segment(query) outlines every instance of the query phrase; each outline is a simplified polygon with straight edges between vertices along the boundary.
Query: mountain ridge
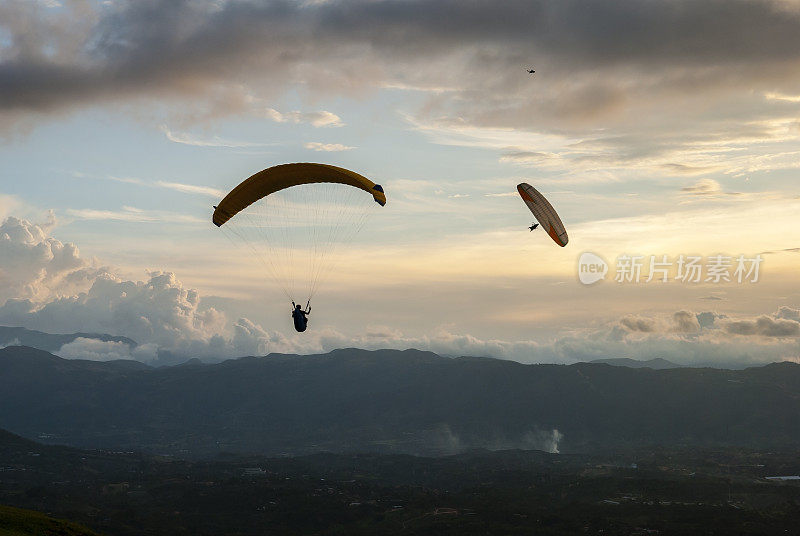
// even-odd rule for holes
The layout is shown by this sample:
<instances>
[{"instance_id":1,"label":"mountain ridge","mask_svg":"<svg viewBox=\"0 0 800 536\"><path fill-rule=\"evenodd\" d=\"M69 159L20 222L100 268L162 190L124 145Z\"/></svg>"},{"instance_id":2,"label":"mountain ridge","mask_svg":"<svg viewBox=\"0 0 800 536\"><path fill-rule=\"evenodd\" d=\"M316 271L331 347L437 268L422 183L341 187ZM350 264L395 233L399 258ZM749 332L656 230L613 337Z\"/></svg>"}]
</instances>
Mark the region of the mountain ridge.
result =
<instances>
[{"instance_id":1,"label":"mountain ridge","mask_svg":"<svg viewBox=\"0 0 800 536\"><path fill-rule=\"evenodd\" d=\"M372 451L423 454L453 453L472 448L531 448L577 452L618 445L800 445L796 432L796 415L800 413L800 364L784 363L742 370L677 368L661 370L621 367L598 363L528 365L489 358L449 358L422 351L340 349L331 353L302 356L283 354L245 357L214 364L161 367L132 366L127 362L70 361L31 348L9 347L0 350L0 426L27 437L46 437L76 447L136 448L200 456L224 451L274 454L289 453Z\"/></svg>"},{"instance_id":2,"label":"mountain ridge","mask_svg":"<svg viewBox=\"0 0 800 536\"><path fill-rule=\"evenodd\" d=\"M623 366L633 368L649 368L657 370L673 368L680 368L685 366L677 364L662 358L655 358L648 360L637 360L629 358L608 358L606 359L597 359L588 362L593 363L607 364L613 366ZM690 367L694 369L698 367Z\"/></svg>"},{"instance_id":3,"label":"mountain ridge","mask_svg":"<svg viewBox=\"0 0 800 536\"><path fill-rule=\"evenodd\" d=\"M127 337L104 334L78 332L70 334L53 334L21 327L5 326L0 326L0 346L28 346L51 352L56 352L64 345L73 342L79 338L92 339L104 342L115 342L127 344L132 349L138 346L137 342Z\"/></svg>"}]
</instances>

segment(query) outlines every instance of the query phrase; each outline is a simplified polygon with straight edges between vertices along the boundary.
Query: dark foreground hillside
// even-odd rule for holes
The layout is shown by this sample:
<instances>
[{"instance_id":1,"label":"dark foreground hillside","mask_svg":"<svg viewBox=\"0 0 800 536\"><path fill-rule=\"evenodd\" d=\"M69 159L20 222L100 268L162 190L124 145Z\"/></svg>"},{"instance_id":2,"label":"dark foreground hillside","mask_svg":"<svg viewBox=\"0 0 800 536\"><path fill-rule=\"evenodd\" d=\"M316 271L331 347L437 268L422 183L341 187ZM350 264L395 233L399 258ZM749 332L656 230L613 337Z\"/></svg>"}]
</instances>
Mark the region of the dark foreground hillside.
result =
<instances>
[{"instance_id":1,"label":"dark foreground hillside","mask_svg":"<svg viewBox=\"0 0 800 536\"><path fill-rule=\"evenodd\" d=\"M530 534L556 535L589 534L708 534L775 535L796 534L800 508L800 486L794 481L774 481L765 476L800 474L800 461L795 453L761 452L740 450L666 449L621 452L615 455L560 455L531 451L477 451L437 458L374 454L350 455L318 454L295 458L220 456L210 460L192 462L134 453L80 450L40 445L0 431L0 503L39 511L78 522L106 535L320 535L441 534L445 535Z\"/></svg>"},{"instance_id":2,"label":"dark foreground hillside","mask_svg":"<svg viewBox=\"0 0 800 536\"><path fill-rule=\"evenodd\" d=\"M180 366L152 368L131 361L99 362L67 360L28 347L10 347L0 350L0 426L31 438L89 448L138 449L184 456L207 456L222 452L273 454L300 454L321 451L407 453L427 455L451 454L473 448L500 449L528 448L565 452L593 452L636 446L737 446L755 448L800 447L800 365L783 363L742 370L676 368L661 370L583 363L572 365L527 365L488 358L444 358L428 352L339 350L324 355L248 357L206 366L194 361Z\"/></svg>"},{"instance_id":3,"label":"dark foreground hillside","mask_svg":"<svg viewBox=\"0 0 800 536\"><path fill-rule=\"evenodd\" d=\"M54 519L39 512L0 505L0 535L5 536L98 536L95 532L75 523Z\"/></svg>"}]
</instances>

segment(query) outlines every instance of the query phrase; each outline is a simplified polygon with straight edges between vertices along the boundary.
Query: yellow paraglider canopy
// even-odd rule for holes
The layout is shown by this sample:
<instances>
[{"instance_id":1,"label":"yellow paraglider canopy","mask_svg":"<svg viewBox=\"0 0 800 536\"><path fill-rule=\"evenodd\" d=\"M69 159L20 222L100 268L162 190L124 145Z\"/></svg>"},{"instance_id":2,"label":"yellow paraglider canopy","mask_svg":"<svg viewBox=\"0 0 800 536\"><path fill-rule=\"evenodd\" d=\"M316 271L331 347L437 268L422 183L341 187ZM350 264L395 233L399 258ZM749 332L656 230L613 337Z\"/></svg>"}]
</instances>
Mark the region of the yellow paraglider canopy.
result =
<instances>
[{"instance_id":1,"label":"yellow paraglider canopy","mask_svg":"<svg viewBox=\"0 0 800 536\"><path fill-rule=\"evenodd\" d=\"M215 209L212 220L215 225L221 226L238 213L257 201L269 195L284 189L302 184L325 183L336 183L348 185L361 189L373 195L374 200L382 206L386 204L386 197L382 188L362 175L346 169L326 164L312 163L292 163L270 167L255 174L245 180L228 193Z\"/></svg>"}]
</instances>

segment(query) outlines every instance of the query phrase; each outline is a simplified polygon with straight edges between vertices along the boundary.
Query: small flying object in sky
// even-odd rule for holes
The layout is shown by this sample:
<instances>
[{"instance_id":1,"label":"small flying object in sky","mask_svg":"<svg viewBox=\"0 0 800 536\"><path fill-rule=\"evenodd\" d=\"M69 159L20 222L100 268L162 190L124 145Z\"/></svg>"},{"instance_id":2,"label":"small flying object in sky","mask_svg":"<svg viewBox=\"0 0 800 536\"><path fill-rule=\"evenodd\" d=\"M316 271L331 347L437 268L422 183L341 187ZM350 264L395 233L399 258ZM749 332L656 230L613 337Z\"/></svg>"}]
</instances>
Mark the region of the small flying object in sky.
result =
<instances>
[{"instance_id":1,"label":"small flying object in sky","mask_svg":"<svg viewBox=\"0 0 800 536\"><path fill-rule=\"evenodd\" d=\"M534 74L535 72L535 70L531 69L530 68L527 72L530 74Z\"/></svg>"},{"instance_id":2,"label":"small flying object in sky","mask_svg":"<svg viewBox=\"0 0 800 536\"><path fill-rule=\"evenodd\" d=\"M532 225L528 227L531 232L536 229L539 225L539 223L533 223Z\"/></svg>"}]
</instances>

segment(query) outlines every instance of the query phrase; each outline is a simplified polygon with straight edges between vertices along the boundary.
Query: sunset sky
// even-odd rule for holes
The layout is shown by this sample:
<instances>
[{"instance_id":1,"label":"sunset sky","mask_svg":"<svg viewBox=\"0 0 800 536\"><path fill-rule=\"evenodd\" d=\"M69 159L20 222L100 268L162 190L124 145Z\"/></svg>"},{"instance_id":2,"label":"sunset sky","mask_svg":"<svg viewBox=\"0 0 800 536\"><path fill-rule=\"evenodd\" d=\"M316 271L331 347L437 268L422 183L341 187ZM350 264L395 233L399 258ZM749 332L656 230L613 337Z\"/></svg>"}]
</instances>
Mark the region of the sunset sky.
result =
<instances>
[{"instance_id":1,"label":"sunset sky","mask_svg":"<svg viewBox=\"0 0 800 536\"><path fill-rule=\"evenodd\" d=\"M0 0L0 242L0 323L51 332L100 332L132 337L139 348L85 341L61 350L61 356L100 359L123 357L155 362L159 350L207 359L279 352L319 352L341 347L429 349L447 355L485 355L522 361L566 363L607 357L665 358L681 363L759 363L800 357L800 2L792 0L354 1ZM388 204L375 212L315 298L309 332L293 332L287 300L254 259L211 225L212 204L255 171L286 162L323 162L352 169L385 186ZM763 256L758 283L615 283L615 260L622 254L648 256ZM568 247L559 248L542 231L528 232L532 217L516 193L518 182L529 182L551 200L570 234ZM609 262L607 280L588 287L578 280L578 257L589 251Z\"/></svg>"}]
</instances>

